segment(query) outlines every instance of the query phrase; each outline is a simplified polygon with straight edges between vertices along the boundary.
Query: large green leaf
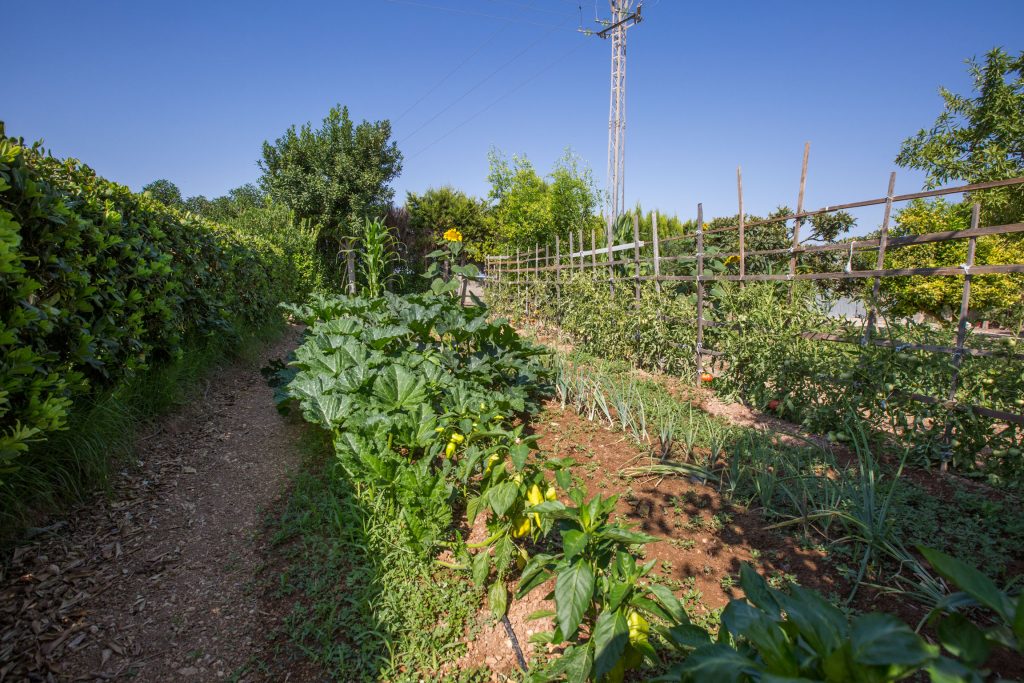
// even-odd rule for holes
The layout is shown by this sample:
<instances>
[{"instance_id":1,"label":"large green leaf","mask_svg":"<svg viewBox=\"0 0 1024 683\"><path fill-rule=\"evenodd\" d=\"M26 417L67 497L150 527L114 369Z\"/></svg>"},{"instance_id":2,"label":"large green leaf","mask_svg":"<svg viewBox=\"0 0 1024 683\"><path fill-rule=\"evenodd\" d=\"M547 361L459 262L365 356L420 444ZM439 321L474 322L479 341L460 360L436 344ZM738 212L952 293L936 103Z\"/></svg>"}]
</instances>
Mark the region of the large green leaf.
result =
<instances>
[{"instance_id":1,"label":"large green leaf","mask_svg":"<svg viewBox=\"0 0 1024 683\"><path fill-rule=\"evenodd\" d=\"M918 549L939 574L976 600L979 604L988 607L998 613L1005 623L1012 623L1014 614L1014 605L1008 596L998 589L991 580L977 569L959 560L937 550L919 546Z\"/></svg>"},{"instance_id":2,"label":"large green leaf","mask_svg":"<svg viewBox=\"0 0 1024 683\"><path fill-rule=\"evenodd\" d=\"M991 650L991 646L984 633L976 626L960 614L952 614L940 621L937 631L941 644L950 652L972 667L979 667L987 660Z\"/></svg>"},{"instance_id":3,"label":"large green leaf","mask_svg":"<svg viewBox=\"0 0 1024 683\"><path fill-rule=\"evenodd\" d=\"M502 516L510 509L515 502L519 492L519 486L511 481L505 481L490 488L487 493L487 500L491 508L498 517Z\"/></svg>"},{"instance_id":4,"label":"large green leaf","mask_svg":"<svg viewBox=\"0 0 1024 683\"><path fill-rule=\"evenodd\" d=\"M594 642L594 675L599 679L614 668L623 654L629 641L629 629L626 618L622 610L605 610L598 616L592 637Z\"/></svg>"},{"instance_id":5,"label":"large green leaf","mask_svg":"<svg viewBox=\"0 0 1024 683\"><path fill-rule=\"evenodd\" d=\"M556 578L555 595L557 622L564 636L569 639L576 633L585 612L590 605L594 591L595 577L591 568L585 561L578 561L560 572Z\"/></svg>"},{"instance_id":6,"label":"large green leaf","mask_svg":"<svg viewBox=\"0 0 1024 683\"><path fill-rule=\"evenodd\" d=\"M427 399L424 380L400 365L392 365L379 374L373 385L373 392L385 405L390 410L396 410L411 407Z\"/></svg>"},{"instance_id":7,"label":"large green leaf","mask_svg":"<svg viewBox=\"0 0 1024 683\"><path fill-rule=\"evenodd\" d=\"M820 656L824 656L836 649L843 643L848 632L848 626L846 618L841 611L813 591L794 586L790 595L779 592L774 595L786 614L789 621L795 625L800 634Z\"/></svg>"},{"instance_id":8,"label":"large green leaf","mask_svg":"<svg viewBox=\"0 0 1024 683\"><path fill-rule=\"evenodd\" d=\"M489 599L489 605L492 615L497 618L504 616L507 610L508 600L508 591L503 581L499 580L492 585L488 593Z\"/></svg>"},{"instance_id":9,"label":"large green leaf","mask_svg":"<svg viewBox=\"0 0 1024 683\"><path fill-rule=\"evenodd\" d=\"M688 673L691 680L696 682L735 683L740 683L747 680L747 673L755 669L754 663L729 646L717 643L696 649L679 668L684 672Z\"/></svg>"},{"instance_id":10,"label":"large green leaf","mask_svg":"<svg viewBox=\"0 0 1024 683\"><path fill-rule=\"evenodd\" d=\"M921 667L939 654L937 648L928 644L895 616L889 614L873 613L860 616L853 621L851 632L851 649L853 660L862 665L886 667L897 666L912 668Z\"/></svg>"}]
</instances>

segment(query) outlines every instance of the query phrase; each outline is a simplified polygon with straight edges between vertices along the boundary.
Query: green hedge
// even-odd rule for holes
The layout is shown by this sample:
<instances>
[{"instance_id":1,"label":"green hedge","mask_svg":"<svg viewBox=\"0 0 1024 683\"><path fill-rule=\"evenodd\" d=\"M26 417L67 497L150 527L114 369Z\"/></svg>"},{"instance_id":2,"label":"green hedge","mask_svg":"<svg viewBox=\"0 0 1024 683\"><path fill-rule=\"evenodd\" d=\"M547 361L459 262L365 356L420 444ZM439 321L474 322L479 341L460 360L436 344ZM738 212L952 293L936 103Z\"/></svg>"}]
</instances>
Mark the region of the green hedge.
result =
<instances>
[{"instance_id":1,"label":"green hedge","mask_svg":"<svg viewBox=\"0 0 1024 683\"><path fill-rule=\"evenodd\" d=\"M43 442L48 434L64 428L76 399L116 385L153 364L181 357L184 340L209 335L236 335L241 327L267 320L281 300L296 300L309 289L293 258L267 238L177 212L156 201L99 177L80 161L54 159L40 148L0 134L0 475L15 470L33 442Z\"/></svg>"}]
</instances>

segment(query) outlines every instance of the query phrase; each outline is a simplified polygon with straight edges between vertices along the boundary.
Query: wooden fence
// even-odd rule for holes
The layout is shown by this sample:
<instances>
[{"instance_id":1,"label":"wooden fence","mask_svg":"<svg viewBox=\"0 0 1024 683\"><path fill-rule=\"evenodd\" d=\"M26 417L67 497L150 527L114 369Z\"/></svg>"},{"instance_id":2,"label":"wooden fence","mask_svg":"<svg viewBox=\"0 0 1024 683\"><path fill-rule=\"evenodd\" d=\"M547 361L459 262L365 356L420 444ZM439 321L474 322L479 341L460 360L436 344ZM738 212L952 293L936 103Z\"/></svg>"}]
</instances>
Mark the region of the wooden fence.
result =
<instances>
[{"instance_id":1,"label":"wooden fence","mask_svg":"<svg viewBox=\"0 0 1024 683\"><path fill-rule=\"evenodd\" d=\"M864 332L858 342L862 345L893 345L901 349L951 354L954 366L951 385L945 398L909 395L914 401L968 409L998 421L1024 425L1024 415L972 405L955 406L960 366L964 356L996 355L990 351L965 347L973 276L989 274L1024 273L1024 263L975 265L976 243L980 237L1024 232L1024 223L981 226L979 203L973 204L969 229L894 237L889 236L893 205L911 200L982 191L1011 186L1024 186L1024 177L895 195L895 173L890 174L886 196L808 210L804 209L808 150L805 146L796 212L791 214L746 223L741 172L737 170L738 219L735 225L705 229L702 204L697 205L696 230L692 233L659 238L656 213L649 242L641 241L637 216L633 217L633 242L614 244L610 226L599 248L597 232L591 231L589 249L585 249L582 231L570 236L567 245L557 238L553 245L536 245L533 250L504 256L487 257L488 286L524 288L539 284L550 286L558 299L566 275L588 270L596 274L606 269L610 291L631 281L638 301L642 282L652 282L660 293L664 282L695 282L696 296L696 319L688 322L696 326L695 364L698 378L705 367L705 359L722 355L704 346L706 328L729 324L705 319L706 284L724 281L753 282L863 279L872 281L872 290ZM903 276L964 277L955 346L893 342L873 337L878 312L875 306L883 279ZM878 237L820 244L801 242L801 228L807 219L839 211L872 206L885 207ZM967 239L967 254L964 263L956 266L885 268L885 254L907 246ZM738 258L739 273L706 273L705 238L711 234L736 232L738 251L714 253L714 259ZM746 250L747 235L753 230L788 222L789 247L764 250ZM842 251L849 255L844 269L826 272L800 272L800 258L804 255ZM748 273L747 258L755 256L789 257L786 272ZM854 252L876 252L873 269L853 269ZM693 274L662 274L664 264L675 261L691 262ZM684 241L694 243L692 252L665 256L665 244ZM851 343L850 338L805 331L803 337L826 342ZM1024 359L1023 354L1010 354L1013 359ZM617 266L627 271L616 273Z\"/></svg>"}]
</instances>

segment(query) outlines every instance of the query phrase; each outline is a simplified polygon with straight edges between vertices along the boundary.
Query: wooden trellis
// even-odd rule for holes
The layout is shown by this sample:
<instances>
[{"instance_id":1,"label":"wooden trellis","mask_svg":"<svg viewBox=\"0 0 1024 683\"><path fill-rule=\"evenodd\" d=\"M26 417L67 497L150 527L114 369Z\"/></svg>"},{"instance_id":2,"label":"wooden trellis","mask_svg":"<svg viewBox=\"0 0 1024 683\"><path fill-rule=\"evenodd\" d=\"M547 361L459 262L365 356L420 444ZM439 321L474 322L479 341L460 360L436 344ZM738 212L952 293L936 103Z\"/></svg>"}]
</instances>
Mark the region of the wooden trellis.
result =
<instances>
[{"instance_id":1,"label":"wooden trellis","mask_svg":"<svg viewBox=\"0 0 1024 683\"><path fill-rule=\"evenodd\" d=\"M743 209L743 184L741 171L737 169L738 224L706 230L703 221L703 206L698 203L696 231L689 234L659 237L656 215L652 226L650 243L641 242L637 216L633 223L633 242L613 245L609 229L603 248L597 244L596 231L592 231L590 249L585 252L582 231L569 235L569 252L563 255L556 239L553 255L535 245L533 258L511 257L488 257L489 287L553 285L557 302L561 300L565 269L570 275L589 269L593 274L606 267L609 286L613 293L616 281L633 282L636 300L640 299L642 282L651 280L659 293L667 282L694 282L696 293L696 319L688 322L696 327L695 366L698 377L705 367L705 357L721 356L720 352L704 347L704 330L728 324L704 319L708 283L728 281L749 282L784 282L863 279L872 281L872 297L861 343L950 354L955 368L947 396L939 398L907 394L911 399L924 403L954 406L960 379L960 366L964 357L996 355L992 352L965 347L972 279L975 275L1024 273L1023 263L975 265L976 240L981 237L1024 232L1024 223L980 226L980 205L974 203L969 229L889 238L892 205L917 199L976 192L993 188L1024 185L1023 177L895 195L896 173L890 174L886 196L808 210L803 207L807 176L807 148L805 146L796 213L752 222L747 222ZM912 344L872 338L877 315L875 305L883 279L903 276L964 277L955 346ZM821 244L805 244L799 239L802 222L820 215L869 206L885 206L878 238ZM907 246L959 240L968 240L967 258L962 265L906 268L885 268L885 254ZM715 253L717 259L738 258L739 274L705 273L705 245L708 235L737 231L739 252ZM750 230L790 222L791 247L784 249L746 250L746 243ZM848 250L850 258L845 270L825 272L799 272L799 260L802 255ZM788 257L787 273L749 273L747 259L752 256ZM972 405L963 407L999 421L1024 425L1024 415ZM861 270L852 269L853 251L876 250L875 268ZM667 275L662 272L665 262L682 261L694 263L694 275ZM695 245L692 254L665 256L664 244L691 239ZM827 342L850 343L850 338L805 331L803 337ZM643 264L651 264L652 275L643 275ZM538 293L534 291L533 312L538 311ZM1023 354L1012 354L1015 359L1024 359ZM616 274L616 267L623 267L622 273Z\"/></svg>"}]
</instances>

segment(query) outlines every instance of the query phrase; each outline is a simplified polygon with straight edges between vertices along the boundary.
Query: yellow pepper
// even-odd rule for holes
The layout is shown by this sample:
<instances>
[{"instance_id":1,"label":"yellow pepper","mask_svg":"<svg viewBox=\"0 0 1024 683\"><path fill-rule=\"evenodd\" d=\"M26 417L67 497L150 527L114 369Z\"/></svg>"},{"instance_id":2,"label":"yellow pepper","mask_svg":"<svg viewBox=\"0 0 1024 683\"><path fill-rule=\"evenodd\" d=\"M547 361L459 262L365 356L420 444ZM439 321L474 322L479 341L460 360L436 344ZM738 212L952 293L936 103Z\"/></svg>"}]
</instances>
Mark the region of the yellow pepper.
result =
<instances>
[{"instance_id":1,"label":"yellow pepper","mask_svg":"<svg viewBox=\"0 0 1024 683\"><path fill-rule=\"evenodd\" d=\"M512 531L513 537L520 538L524 536L529 532L531 525L529 519L521 516L512 519L513 526Z\"/></svg>"},{"instance_id":2,"label":"yellow pepper","mask_svg":"<svg viewBox=\"0 0 1024 683\"><path fill-rule=\"evenodd\" d=\"M629 639L630 643L637 644L643 643L647 641L649 632L649 624L643 616L631 608L627 614L627 622L629 629Z\"/></svg>"},{"instance_id":3,"label":"yellow pepper","mask_svg":"<svg viewBox=\"0 0 1024 683\"><path fill-rule=\"evenodd\" d=\"M450 438L453 443L459 444L463 443L465 437L457 432L453 432Z\"/></svg>"},{"instance_id":4,"label":"yellow pepper","mask_svg":"<svg viewBox=\"0 0 1024 683\"><path fill-rule=\"evenodd\" d=\"M547 490L545 491L544 498L547 501L555 501L557 498L557 494L556 489L552 486L548 486Z\"/></svg>"},{"instance_id":5,"label":"yellow pepper","mask_svg":"<svg viewBox=\"0 0 1024 683\"><path fill-rule=\"evenodd\" d=\"M490 456L487 461L486 465L486 469L485 473L490 473L494 467L501 459L499 455L495 453Z\"/></svg>"},{"instance_id":6,"label":"yellow pepper","mask_svg":"<svg viewBox=\"0 0 1024 683\"><path fill-rule=\"evenodd\" d=\"M447 445L445 451L445 458L451 458L456 448L454 441L450 441Z\"/></svg>"},{"instance_id":7,"label":"yellow pepper","mask_svg":"<svg viewBox=\"0 0 1024 683\"><path fill-rule=\"evenodd\" d=\"M529 488L527 495L527 499L531 505L536 505L544 501L544 498L538 486L535 484Z\"/></svg>"},{"instance_id":8,"label":"yellow pepper","mask_svg":"<svg viewBox=\"0 0 1024 683\"><path fill-rule=\"evenodd\" d=\"M544 501L544 498L538 486L535 484L528 489L527 498L528 502L532 505L536 505ZM540 527L541 521L539 513L531 513L530 516L532 519L534 524Z\"/></svg>"}]
</instances>

